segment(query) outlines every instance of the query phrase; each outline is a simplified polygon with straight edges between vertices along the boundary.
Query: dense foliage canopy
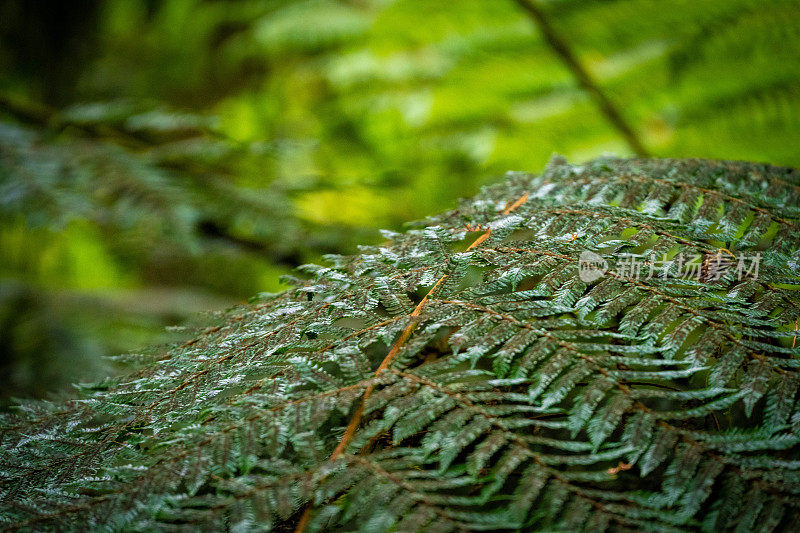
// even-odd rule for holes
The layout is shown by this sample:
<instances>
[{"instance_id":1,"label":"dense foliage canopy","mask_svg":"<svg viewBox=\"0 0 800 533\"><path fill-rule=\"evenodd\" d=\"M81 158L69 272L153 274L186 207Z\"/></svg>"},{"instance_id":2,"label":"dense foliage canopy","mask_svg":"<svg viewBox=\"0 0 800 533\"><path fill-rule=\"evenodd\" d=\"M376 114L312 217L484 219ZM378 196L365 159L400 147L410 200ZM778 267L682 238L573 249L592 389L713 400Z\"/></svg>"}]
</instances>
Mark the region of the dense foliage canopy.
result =
<instances>
[{"instance_id":1,"label":"dense foliage canopy","mask_svg":"<svg viewBox=\"0 0 800 533\"><path fill-rule=\"evenodd\" d=\"M542 175L514 173L469 201L404 233L385 233L386 242L349 256L328 256L328 266L304 266L311 279L291 278L295 288L221 315L185 342L140 356L138 373L85 388L83 398L63 404L27 403L19 416L5 419L0 440L0 527L45 529L167 529L401 531L502 530L796 530L800 521L800 348L796 344L800 281L800 172L759 164L689 160L603 159L575 167L555 158ZM702 267L691 277L681 277L673 265L650 277L656 265L647 262L638 276L620 269L625 257L674 256L700 254ZM578 260L588 250L609 264L604 276L584 282ZM730 265L759 253L758 274L742 277Z\"/></svg>"},{"instance_id":2,"label":"dense foliage canopy","mask_svg":"<svg viewBox=\"0 0 800 533\"><path fill-rule=\"evenodd\" d=\"M280 291L279 275L328 253L353 253L359 244L378 242L377 227L399 230L405 221L437 213L509 169L540 170L554 151L581 161L609 152L633 156L631 146L564 57L564 45L598 86L647 152L660 156L741 159L800 166L800 13L794 0L275 0L74 0L70 2L0 1L0 372L9 377L0 384L0 406L11 395L33 396L105 373L99 355L125 351L161 337L165 324L179 324L197 310L224 307L260 291ZM546 26L523 6L538 6Z\"/></svg>"}]
</instances>

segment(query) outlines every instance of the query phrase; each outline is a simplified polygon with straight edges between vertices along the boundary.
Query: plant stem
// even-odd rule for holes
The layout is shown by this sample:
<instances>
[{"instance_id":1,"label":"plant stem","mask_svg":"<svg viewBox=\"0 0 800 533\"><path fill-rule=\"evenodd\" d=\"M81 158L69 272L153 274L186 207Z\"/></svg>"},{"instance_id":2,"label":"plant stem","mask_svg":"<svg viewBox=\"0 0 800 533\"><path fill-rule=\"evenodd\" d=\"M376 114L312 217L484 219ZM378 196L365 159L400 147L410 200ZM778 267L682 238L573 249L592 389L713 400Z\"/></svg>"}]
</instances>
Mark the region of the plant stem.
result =
<instances>
[{"instance_id":1,"label":"plant stem","mask_svg":"<svg viewBox=\"0 0 800 533\"><path fill-rule=\"evenodd\" d=\"M634 130L626 121L610 99L603 91L587 70L580 62L568 43L557 31L552 25L544 11L532 0L514 0L534 21L541 32L548 45L560 58L573 75L582 89L586 91L595 100L601 111L612 125L623 137L633 152L642 157L648 157L649 153L640 140Z\"/></svg>"}]
</instances>

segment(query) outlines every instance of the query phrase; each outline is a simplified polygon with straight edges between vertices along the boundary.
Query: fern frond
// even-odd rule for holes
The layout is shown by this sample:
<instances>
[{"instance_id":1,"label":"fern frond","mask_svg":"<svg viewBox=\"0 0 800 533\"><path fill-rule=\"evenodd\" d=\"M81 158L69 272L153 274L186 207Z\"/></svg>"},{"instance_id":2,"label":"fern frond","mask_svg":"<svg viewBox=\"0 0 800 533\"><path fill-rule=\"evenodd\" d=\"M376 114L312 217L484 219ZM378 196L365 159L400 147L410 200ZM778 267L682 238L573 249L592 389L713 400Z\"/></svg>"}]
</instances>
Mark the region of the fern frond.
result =
<instances>
[{"instance_id":1,"label":"fern frond","mask_svg":"<svg viewBox=\"0 0 800 533\"><path fill-rule=\"evenodd\" d=\"M797 492L800 474L799 348L794 343L800 307L798 270L800 174L793 170L753 164L694 160L597 160L575 167L555 158L542 175L511 173L506 180L406 234L386 234L388 242L353 256L332 256L328 267L307 266L291 291L220 315L189 342L169 348L137 373L84 391L81 399L60 405L33 404L3 421L0 472L0 525L11 529L86 529L108 524L121 529L228 528L372 531L647 530L789 529L799 518ZM622 272L624 257L715 253L724 249L736 259L759 251L764 258L757 278L692 278ZM588 282L578 278L579 257L587 249L610 265L604 277Z\"/></svg>"}]
</instances>

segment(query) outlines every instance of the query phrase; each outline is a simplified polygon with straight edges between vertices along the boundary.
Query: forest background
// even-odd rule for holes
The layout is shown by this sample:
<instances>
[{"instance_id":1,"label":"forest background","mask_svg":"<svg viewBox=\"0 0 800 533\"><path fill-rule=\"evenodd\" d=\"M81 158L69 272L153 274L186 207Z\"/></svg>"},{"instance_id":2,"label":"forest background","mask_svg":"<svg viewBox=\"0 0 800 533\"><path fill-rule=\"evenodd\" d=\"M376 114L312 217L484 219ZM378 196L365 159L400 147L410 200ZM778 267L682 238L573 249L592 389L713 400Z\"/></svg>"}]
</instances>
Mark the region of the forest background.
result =
<instances>
[{"instance_id":1,"label":"forest background","mask_svg":"<svg viewBox=\"0 0 800 533\"><path fill-rule=\"evenodd\" d=\"M400 231L404 223L451 208L509 170L540 171L555 151L576 162L605 154L738 159L800 167L800 8L794 0L243 0L76 0L69 2L0 1L0 407L12 398L71 395L73 383L94 380L121 367L112 356L180 338L180 326L200 312L224 309L258 293L282 291L281 277L303 263L324 261L324 254L354 252L358 245L381 242L379 228Z\"/></svg>"}]
</instances>

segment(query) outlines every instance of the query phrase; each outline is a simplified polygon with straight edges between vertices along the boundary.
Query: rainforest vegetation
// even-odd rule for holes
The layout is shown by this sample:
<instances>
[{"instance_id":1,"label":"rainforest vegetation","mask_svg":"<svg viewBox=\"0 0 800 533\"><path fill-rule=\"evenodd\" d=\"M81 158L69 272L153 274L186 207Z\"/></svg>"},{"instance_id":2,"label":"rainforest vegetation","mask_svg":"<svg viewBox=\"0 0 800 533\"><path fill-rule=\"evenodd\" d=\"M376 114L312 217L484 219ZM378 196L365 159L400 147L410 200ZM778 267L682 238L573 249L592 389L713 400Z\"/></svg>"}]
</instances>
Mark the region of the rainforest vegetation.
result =
<instances>
[{"instance_id":1,"label":"rainforest vegetation","mask_svg":"<svg viewBox=\"0 0 800 533\"><path fill-rule=\"evenodd\" d=\"M353 253L359 245L380 243L379 228L399 231L404 223L441 212L512 170L540 171L554 152L577 163L603 154L722 158L800 166L800 16L794 0L607 1L361 0L82 0L66 3L4 0L0 5L0 339L3 400L73 391L71 384L101 378L116 364L104 358L176 338L165 326L179 326L202 310L220 310L258 293L284 290L279 277L328 253ZM639 143L633 145L564 57L565 48ZM536 6L546 26L524 7Z\"/></svg>"},{"instance_id":2,"label":"rainforest vegetation","mask_svg":"<svg viewBox=\"0 0 800 533\"><path fill-rule=\"evenodd\" d=\"M51 4L2 0L0 15L0 529L53 530L423 531L797 530L800 513L800 409L797 404L800 261L800 151L800 11L791 0L602 0L240 0L84 0Z\"/></svg>"}]
</instances>

